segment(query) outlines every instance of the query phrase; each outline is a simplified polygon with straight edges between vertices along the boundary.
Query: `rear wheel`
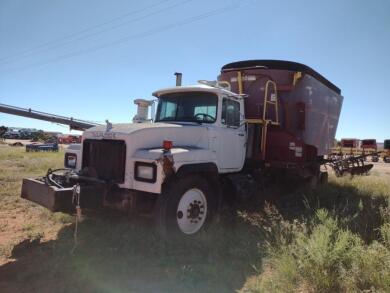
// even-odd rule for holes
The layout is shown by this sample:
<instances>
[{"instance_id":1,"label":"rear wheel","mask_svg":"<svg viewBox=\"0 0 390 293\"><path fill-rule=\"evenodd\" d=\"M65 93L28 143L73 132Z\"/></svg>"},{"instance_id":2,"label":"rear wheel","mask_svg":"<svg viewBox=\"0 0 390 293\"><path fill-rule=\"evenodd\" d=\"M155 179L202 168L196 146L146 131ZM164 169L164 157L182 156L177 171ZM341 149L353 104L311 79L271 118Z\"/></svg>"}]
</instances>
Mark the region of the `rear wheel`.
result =
<instances>
[{"instance_id":1,"label":"rear wheel","mask_svg":"<svg viewBox=\"0 0 390 293\"><path fill-rule=\"evenodd\" d=\"M319 179L321 185L326 185L328 182L328 172L320 172Z\"/></svg>"},{"instance_id":2,"label":"rear wheel","mask_svg":"<svg viewBox=\"0 0 390 293\"><path fill-rule=\"evenodd\" d=\"M324 185L328 183L328 173L323 171L320 171L318 174L314 175L311 176L309 180L309 187L310 189L314 189L320 186Z\"/></svg>"},{"instance_id":3,"label":"rear wheel","mask_svg":"<svg viewBox=\"0 0 390 293\"><path fill-rule=\"evenodd\" d=\"M216 209L216 202L209 184L206 180L199 176L194 175L178 179L170 183L169 185L160 196L156 203L155 218L157 227L159 234L165 238L170 238L174 237L187 238L200 233L205 230L210 223L213 215Z\"/></svg>"}]
</instances>

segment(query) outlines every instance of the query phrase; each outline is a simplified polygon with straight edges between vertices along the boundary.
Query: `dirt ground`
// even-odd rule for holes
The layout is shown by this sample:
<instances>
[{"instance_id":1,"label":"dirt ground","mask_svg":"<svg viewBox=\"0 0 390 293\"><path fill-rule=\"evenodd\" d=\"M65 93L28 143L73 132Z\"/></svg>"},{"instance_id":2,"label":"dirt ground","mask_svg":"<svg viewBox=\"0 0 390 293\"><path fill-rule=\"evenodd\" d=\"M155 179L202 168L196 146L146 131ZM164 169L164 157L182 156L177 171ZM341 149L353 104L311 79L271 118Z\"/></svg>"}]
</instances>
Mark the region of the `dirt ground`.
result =
<instances>
[{"instance_id":1,"label":"dirt ground","mask_svg":"<svg viewBox=\"0 0 390 293\"><path fill-rule=\"evenodd\" d=\"M165 243L156 235L150 218L134 218L111 212L85 212L86 219L79 225L76 250L74 236L74 217L59 213L51 213L44 209L19 197L22 178L40 176L50 167L60 167L63 162L63 152L55 153L26 153L23 147L0 146L0 292L234 292L243 288L246 281L260 272L264 255L263 247L268 228L265 223L273 218L273 209L268 213L264 198L271 204L275 205L283 217L292 219L303 211L302 197L298 199L286 194L281 200L278 191L267 190L260 193L259 199L248 206L240 206L236 208L224 208L222 215L204 238L184 243ZM390 179L390 164L375 163L371 175L363 177L384 180ZM352 189L345 189L345 194L350 194ZM362 196L357 192L353 196Z\"/></svg>"},{"instance_id":2,"label":"dirt ground","mask_svg":"<svg viewBox=\"0 0 390 293\"><path fill-rule=\"evenodd\" d=\"M374 166L370 173L375 176L376 175L386 178L390 179L390 163L378 162L376 163L371 163L375 165Z\"/></svg>"}]
</instances>

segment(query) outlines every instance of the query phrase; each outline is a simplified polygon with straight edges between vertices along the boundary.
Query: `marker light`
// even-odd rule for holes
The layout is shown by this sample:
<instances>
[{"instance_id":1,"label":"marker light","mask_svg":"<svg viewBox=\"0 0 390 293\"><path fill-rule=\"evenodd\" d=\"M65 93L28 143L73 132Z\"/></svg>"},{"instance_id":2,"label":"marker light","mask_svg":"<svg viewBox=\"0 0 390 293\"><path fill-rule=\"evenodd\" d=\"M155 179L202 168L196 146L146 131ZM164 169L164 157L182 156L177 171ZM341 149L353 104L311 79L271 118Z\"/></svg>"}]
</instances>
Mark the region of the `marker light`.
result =
<instances>
[{"instance_id":1,"label":"marker light","mask_svg":"<svg viewBox=\"0 0 390 293\"><path fill-rule=\"evenodd\" d=\"M168 150L172 149L173 145L173 142L168 140L164 140L163 143L163 148L164 150Z\"/></svg>"}]
</instances>

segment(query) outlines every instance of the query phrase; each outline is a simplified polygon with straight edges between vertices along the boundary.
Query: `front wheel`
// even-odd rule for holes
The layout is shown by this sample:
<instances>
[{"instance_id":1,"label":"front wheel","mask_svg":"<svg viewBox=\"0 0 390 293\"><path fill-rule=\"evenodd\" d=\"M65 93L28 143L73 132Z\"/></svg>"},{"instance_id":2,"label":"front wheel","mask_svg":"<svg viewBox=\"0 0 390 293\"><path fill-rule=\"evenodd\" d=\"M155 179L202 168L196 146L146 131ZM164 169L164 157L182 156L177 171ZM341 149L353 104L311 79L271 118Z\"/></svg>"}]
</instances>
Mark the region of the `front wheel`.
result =
<instances>
[{"instance_id":1,"label":"front wheel","mask_svg":"<svg viewBox=\"0 0 390 293\"><path fill-rule=\"evenodd\" d=\"M180 178L170 183L166 190L162 193L157 201L155 216L156 224L159 234L165 238L170 238L174 237L187 238L199 233L204 230L210 223L213 215L216 209L216 201L209 184L206 180L199 176L194 175L183 178Z\"/></svg>"}]
</instances>

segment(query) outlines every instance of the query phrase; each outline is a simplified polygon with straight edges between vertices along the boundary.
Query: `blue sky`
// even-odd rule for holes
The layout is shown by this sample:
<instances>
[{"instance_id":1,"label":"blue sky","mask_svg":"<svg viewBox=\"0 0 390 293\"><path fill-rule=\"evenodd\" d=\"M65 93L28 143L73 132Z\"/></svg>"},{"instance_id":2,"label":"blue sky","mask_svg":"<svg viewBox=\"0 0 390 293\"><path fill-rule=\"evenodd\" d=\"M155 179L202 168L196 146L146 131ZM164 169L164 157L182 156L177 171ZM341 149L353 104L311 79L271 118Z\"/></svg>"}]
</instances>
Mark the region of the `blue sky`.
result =
<instances>
[{"instance_id":1,"label":"blue sky","mask_svg":"<svg viewBox=\"0 0 390 293\"><path fill-rule=\"evenodd\" d=\"M302 1L218 0L214 1L192 0L146 0L142 1L74 0L0 0L0 103L8 104L95 121L130 122L136 109L132 101L136 98L149 98L155 89L174 85L174 71L184 72L183 80L185 84L195 83L198 79L215 79L222 65L234 61L250 59L279 59L297 61L308 65L321 73L340 88L345 99L336 137L376 138L380 141L390 137L390 97L387 92L390 81L390 1ZM36 120L0 114L0 124L24 127L31 127L68 132L67 127Z\"/></svg>"}]
</instances>

